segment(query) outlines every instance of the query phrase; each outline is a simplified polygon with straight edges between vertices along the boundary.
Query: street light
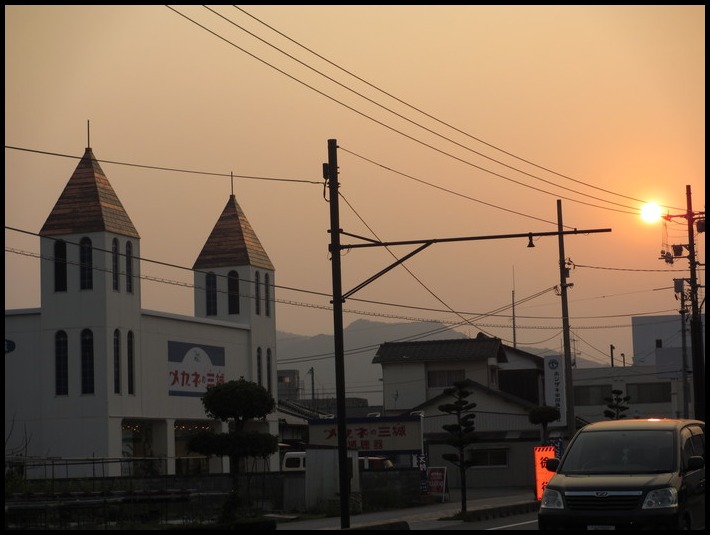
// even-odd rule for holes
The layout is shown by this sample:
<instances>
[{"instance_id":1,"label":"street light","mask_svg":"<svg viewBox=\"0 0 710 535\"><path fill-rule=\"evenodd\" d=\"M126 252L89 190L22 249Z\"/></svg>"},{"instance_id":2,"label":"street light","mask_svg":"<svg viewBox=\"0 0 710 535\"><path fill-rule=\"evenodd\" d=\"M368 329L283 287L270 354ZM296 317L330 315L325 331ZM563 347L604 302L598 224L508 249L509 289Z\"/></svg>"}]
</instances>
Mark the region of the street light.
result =
<instances>
[{"instance_id":1,"label":"street light","mask_svg":"<svg viewBox=\"0 0 710 535\"><path fill-rule=\"evenodd\" d=\"M683 248L687 248L690 273L689 284L690 288L691 312L690 326L693 373L694 418L705 421L705 370L703 340L702 336L703 330L698 295L697 266L701 264L696 260L695 241L695 230L699 233L705 232L705 212L694 212L692 208L692 198L690 185L686 185L687 210L684 214L666 215L662 216L667 222L675 218L683 218L687 220L688 236L688 243L681 245L672 245L672 252L661 251L661 258L672 265L674 257L682 257Z\"/></svg>"}]
</instances>

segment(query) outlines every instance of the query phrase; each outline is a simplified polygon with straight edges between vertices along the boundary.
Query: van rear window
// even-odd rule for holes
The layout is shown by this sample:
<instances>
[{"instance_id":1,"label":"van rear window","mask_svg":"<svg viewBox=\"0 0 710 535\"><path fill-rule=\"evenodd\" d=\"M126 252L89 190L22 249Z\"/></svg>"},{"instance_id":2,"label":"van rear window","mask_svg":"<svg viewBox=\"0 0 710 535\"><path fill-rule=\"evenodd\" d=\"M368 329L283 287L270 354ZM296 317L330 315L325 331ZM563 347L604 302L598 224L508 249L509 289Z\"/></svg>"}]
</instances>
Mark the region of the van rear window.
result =
<instances>
[{"instance_id":1,"label":"van rear window","mask_svg":"<svg viewBox=\"0 0 710 535\"><path fill-rule=\"evenodd\" d=\"M284 467L289 468L300 468L301 464L300 461L302 460L297 457L287 457L284 461ZM302 458L303 462L304 467L305 465L305 458Z\"/></svg>"}]
</instances>

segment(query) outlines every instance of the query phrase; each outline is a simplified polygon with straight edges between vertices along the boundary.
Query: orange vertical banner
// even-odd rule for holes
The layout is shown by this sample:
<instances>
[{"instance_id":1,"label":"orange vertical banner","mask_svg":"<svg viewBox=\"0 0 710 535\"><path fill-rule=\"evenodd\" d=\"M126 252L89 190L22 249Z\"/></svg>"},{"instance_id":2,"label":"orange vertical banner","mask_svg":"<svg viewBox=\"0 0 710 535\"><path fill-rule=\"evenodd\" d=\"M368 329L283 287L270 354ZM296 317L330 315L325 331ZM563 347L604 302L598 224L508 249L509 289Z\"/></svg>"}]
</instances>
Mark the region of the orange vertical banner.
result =
<instances>
[{"instance_id":1,"label":"orange vertical banner","mask_svg":"<svg viewBox=\"0 0 710 535\"><path fill-rule=\"evenodd\" d=\"M536 498L539 502L542 498L542 495L547 484L554 474L553 472L548 471L546 467L548 459L555 457L556 449L554 446L538 446L534 448L535 475L536 483Z\"/></svg>"}]
</instances>

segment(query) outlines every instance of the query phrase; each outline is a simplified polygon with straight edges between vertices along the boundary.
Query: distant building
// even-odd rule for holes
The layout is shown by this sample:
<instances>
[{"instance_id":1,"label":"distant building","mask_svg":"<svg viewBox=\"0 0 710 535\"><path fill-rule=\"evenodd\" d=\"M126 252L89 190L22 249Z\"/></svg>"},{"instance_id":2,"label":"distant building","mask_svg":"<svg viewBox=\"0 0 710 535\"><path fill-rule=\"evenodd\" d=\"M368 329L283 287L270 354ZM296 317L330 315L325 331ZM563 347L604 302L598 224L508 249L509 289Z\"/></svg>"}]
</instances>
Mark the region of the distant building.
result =
<instances>
[{"instance_id":1,"label":"distant building","mask_svg":"<svg viewBox=\"0 0 710 535\"><path fill-rule=\"evenodd\" d=\"M72 460L72 468L62 472L61 476L121 475L143 471L164 474L179 474L193 471L228 472L228 459L192 462L186 447L187 434L197 429L225 430L225 424L207 418L200 399L208 386L242 377L266 387L276 399L275 269L235 197L231 195L194 264L194 317L141 309L141 257L140 236L90 148L87 149L40 231L41 309L5 310L5 420L6 458ZM253 422L263 432L279 434L276 412L262 422ZM182 237L170 235L167 223L165 238L182 247ZM279 469L277 453L263 469ZM169 203L155 202L155 210L168 210ZM8 339L15 350L7 353Z\"/></svg>"},{"instance_id":2,"label":"distant building","mask_svg":"<svg viewBox=\"0 0 710 535\"><path fill-rule=\"evenodd\" d=\"M302 394L303 388L300 378L299 370L293 369L287 370L278 370L277 374L278 376L278 398L281 400L288 400L295 401L299 400Z\"/></svg>"},{"instance_id":3,"label":"distant building","mask_svg":"<svg viewBox=\"0 0 710 535\"><path fill-rule=\"evenodd\" d=\"M543 385L545 371L544 358L506 346L498 339L479 334L476 338L428 341L383 343L372 362L382 366L384 401L383 415L393 415L415 413L424 415L423 436L425 453L429 466L451 466L442 455L451 451L443 425L454 423L453 417L438 408L453 401L445 391L461 380L472 394L468 400L474 403L476 441L467 450L468 459L474 463L467 481L470 487L534 485L533 447L541 444L540 426L531 424L528 418L529 410L538 405L556 405L550 400L545 400ZM587 423L606 419L604 413L613 390L621 390L622 396L631 395L626 418L683 417L689 408L689 417L693 417L692 396L689 388L685 399L680 365L678 360L675 366L642 365L572 369L573 378L576 428ZM567 437L567 426L552 422L549 426L550 437L561 445ZM450 480L453 487L459 486L457 470L451 470ZM660 331L652 330L637 338L659 335ZM669 350L658 348L655 356Z\"/></svg>"},{"instance_id":4,"label":"distant building","mask_svg":"<svg viewBox=\"0 0 710 535\"><path fill-rule=\"evenodd\" d=\"M685 342L687 354L687 366L692 370L690 327L688 323L683 326L681 313L676 315L638 316L632 317L632 323L633 361L634 365L654 365L658 364L662 367L671 366L678 369L682 367L683 332L685 332ZM700 318L703 327L705 323L705 315L701 313ZM703 347L705 347L705 332L702 328ZM689 317L686 313L685 318L687 323Z\"/></svg>"}]
</instances>

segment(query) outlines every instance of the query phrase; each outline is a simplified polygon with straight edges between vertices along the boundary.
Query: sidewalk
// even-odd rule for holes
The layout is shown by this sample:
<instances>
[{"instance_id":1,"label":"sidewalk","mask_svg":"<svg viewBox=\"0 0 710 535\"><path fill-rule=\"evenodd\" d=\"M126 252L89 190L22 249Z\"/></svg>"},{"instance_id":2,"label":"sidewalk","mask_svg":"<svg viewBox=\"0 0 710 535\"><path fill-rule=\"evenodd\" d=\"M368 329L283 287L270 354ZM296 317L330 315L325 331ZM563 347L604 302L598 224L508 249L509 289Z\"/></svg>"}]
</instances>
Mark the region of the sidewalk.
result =
<instances>
[{"instance_id":1,"label":"sidewalk","mask_svg":"<svg viewBox=\"0 0 710 535\"><path fill-rule=\"evenodd\" d=\"M436 529L448 524L458 524L462 522L458 520L439 520L455 515L461 511L461 498L459 489L452 489L445 501L409 508L350 515L350 529L375 529L380 530L391 529L430 530ZM494 489L467 489L467 514L478 513L482 519L511 514L536 511L538 504L535 498L534 490L518 488L498 488ZM277 530L341 530L341 516L304 520L278 520Z\"/></svg>"}]
</instances>

